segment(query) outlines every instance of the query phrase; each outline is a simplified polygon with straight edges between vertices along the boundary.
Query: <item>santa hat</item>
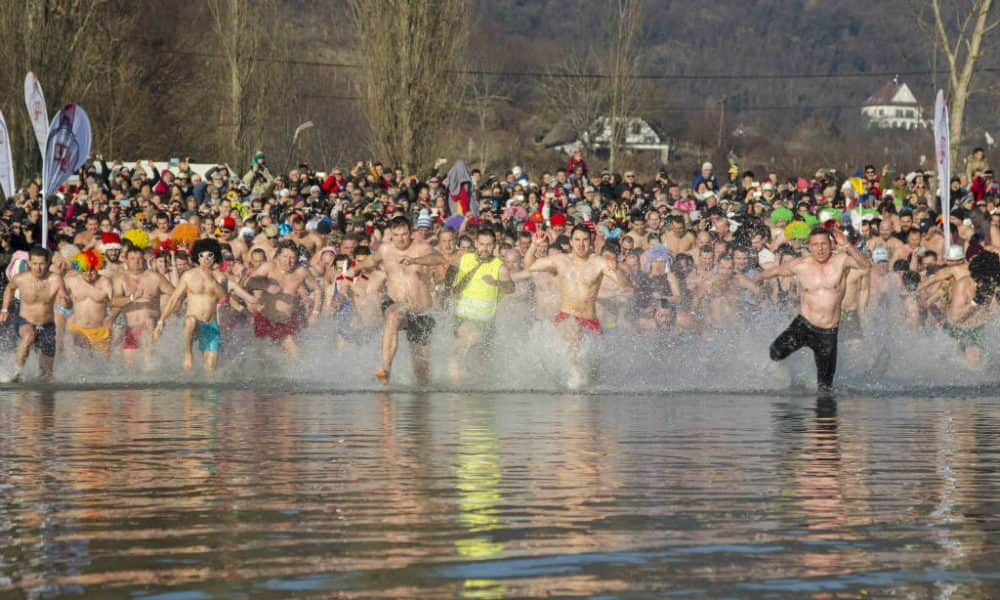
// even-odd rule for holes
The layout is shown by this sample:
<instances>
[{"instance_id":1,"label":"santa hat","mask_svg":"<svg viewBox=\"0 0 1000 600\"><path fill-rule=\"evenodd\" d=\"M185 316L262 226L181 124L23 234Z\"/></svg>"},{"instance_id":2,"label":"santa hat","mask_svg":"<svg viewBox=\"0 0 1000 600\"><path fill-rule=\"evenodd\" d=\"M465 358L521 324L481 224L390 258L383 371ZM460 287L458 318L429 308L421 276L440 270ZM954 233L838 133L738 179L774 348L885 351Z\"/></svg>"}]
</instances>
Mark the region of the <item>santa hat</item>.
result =
<instances>
[{"instance_id":1,"label":"santa hat","mask_svg":"<svg viewBox=\"0 0 1000 600\"><path fill-rule=\"evenodd\" d=\"M120 250L122 247L120 235L114 232L102 232L101 237L101 243L100 248L101 252L106 252L109 250L116 249Z\"/></svg>"}]
</instances>

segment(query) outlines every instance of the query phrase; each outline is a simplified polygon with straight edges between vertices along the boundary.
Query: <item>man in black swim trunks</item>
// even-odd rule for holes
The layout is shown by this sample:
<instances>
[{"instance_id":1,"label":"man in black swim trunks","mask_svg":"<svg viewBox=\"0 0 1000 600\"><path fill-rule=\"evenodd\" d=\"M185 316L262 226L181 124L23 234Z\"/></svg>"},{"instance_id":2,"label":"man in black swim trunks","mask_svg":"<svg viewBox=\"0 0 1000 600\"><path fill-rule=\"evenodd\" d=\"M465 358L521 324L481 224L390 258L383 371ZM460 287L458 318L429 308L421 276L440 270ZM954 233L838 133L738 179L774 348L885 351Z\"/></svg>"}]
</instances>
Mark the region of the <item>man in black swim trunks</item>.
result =
<instances>
[{"instance_id":1,"label":"man in black swim trunks","mask_svg":"<svg viewBox=\"0 0 1000 600\"><path fill-rule=\"evenodd\" d=\"M70 304L62 276L50 272L51 257L47 250L37 246L29 250L29 271L16 275L10 282L4 293L0 318L0 322L7 322L15 292L20 292L20 307L14 321L20 341L15 356L15 370L11 381L18 381L32 346L38 351L39 367L44 378L51 378L56 347L56 336L53 304L57 302L64 306Z\"/></svg>"},{"instance_id":2,"label":"man in black swim trunks","mask_svg":"<svg viewBox=\"0 0 1000 600\"><path fill-rule=\"evenodd\" d=\"M404 217L396 217L390 222L386 232L387 242L380 245L375 253L357 263L357 271L369 271L381 266L386 275L387 300L382 304L385 320L382 339L382 363L375 373L376 379L384 385L389 383L393 360L398 346L398 333L405 330L410 344L415 380L422 385L429 383L429 342L435 323L430 313L433 307L432 285L430 267L446 263L446 259L429 245L427 241L413 239L411 223Z\"/></svg>"},{"instance_id":3,"label":"man in black swim trunks","mask_svg":"<svg viewBox=\"0 0 1000 600\"><path fill-rule=\"evenodd\" d=\"M818 388L823 393L831 390L837 363L837 340L848 271L854 269L868 273L872 263L850 243L844 233L834 228L832 232L820 227L812 231L808 240L809 256L772 267L758 275L757 282L781 276L795 276L801 290L800 313L789 326L770 346L770 358L775 361L780 361L801 348L808 347L813 350L817 373ZM841 251L834 252L834 242Z\"/></svg>"}]
</instances>

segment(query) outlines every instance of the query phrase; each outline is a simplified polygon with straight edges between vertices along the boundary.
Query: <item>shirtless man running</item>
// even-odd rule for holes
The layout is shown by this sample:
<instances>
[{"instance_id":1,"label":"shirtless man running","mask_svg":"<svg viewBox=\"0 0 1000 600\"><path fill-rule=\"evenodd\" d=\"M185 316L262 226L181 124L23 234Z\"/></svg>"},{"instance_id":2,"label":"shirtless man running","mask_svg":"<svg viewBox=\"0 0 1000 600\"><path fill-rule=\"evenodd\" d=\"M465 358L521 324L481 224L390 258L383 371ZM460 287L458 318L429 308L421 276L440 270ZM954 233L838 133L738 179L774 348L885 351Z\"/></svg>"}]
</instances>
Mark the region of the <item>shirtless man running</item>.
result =
<instances>
[{"instance_id":1,"label":"shirtless man running","mask_svg":"<svg viewBox=\"0 0 1000 600\"><path fill-rule=\"evenodd\" d=\"M511 276L516 283L529 280L532 282L532 300L535 318L540 321L548 321L554 318L559 311L560 302L559 289L559 282L557 276L547 271L531 272L526 267L521 271ZM550 244L548 238L536 235L529 246L524 255L525 266L528 263L528 255L532 255L536 260L560 254L558 247Z\"/></svg>"},{"instance_id":2,"label":"shirtless man running","mask_svg":"<svg viewBox=\"0 0 1000 600\"><path fill-rule=\"evenodd\" d=\"M871 266L870 261L849 243L845 234L837 229L832 231L833 240L846 251L834 254L830 231L817 227L811 233L808 240L809 256L772 267L758 275L756 282L782 276L795 276L801 290L800 313L770 347L770 358L775 361L779 361L805 346L813 350L819 390L825 393L831 390L836 369L838 328L841 315L841 307L846 290L846 277L851 268L867 272Z\"/></svg>"},{"instance_id":3,"label":"shirtless man running","mask_svg":"<svg viewBox=\"0 0 1000 600\"><path fill-rule=\"evenodd\" d=\"M380 269L366 273L356 273L351 290L353 302L353 333L359 341L366 341L371 333L375 331L382 324L382 304L386 278L385 272ZM357 247L355 254L357 261L364 261L372 254L369 246Z\"/></svg>"},{"instance_id":4,"label":"shirtless man running","mask_svg":"<svg viewBox=\"0 0 1000 600\"><path fill-rule=\"evenodd\" d=\"M5 290L0 311L0 323L5 323L9 316L11 303L16 291L20 291L20 306L15 321L17 333L20 339L15 356L15 371L10 381L19 381L32 346L37 350L40 370L43 378L51 378L56 347L56 334L53 304L57 302L66 306L68 301L63 279L60 275L49 272L51 254L37 246L30 249L28 261L29 271L16 275L9 283Z\"/></svg>"},{"instance_id":5,"label":"shirtless man running","mask_svg":"<svg viewBox=\"0 0 1000 600\"><path fill-rule=\"evenodd\" d=\"M147 372L153 369L152 343L154 330L160 314L161 300L164 296L168 297L174 292L174 286L161 274L147 269L143 250L130 246L126 251L125 260L127 271L122 272L113 282L113 306L121 308L125 316L125 331L122 356L127 365L134 365L139 348L144 351L145 361L144 367Z\"/></svg>"},{"instance_id":6,"label":"shirtless man running","mask_svg":"<svg viewBox=\"0 0 1000 600\"><path fill-rule=\"evenodd\" d=\"M220 346L220 332L217 316L218 301L226 296L228 287L251 307L257 307L257 300L215 267L220 253L217 242L213 240L198 240L194 248L198 266L184 272L164 308L154 330L154 340L162 334L165 320L187 299L182 335L184 347L183 369L190 372L193 368L193 345L196 338L203 353L204 368L206 372L213 372L217 365Z\"/></svg>"},{"instance_id":7,"label":"shirtless man running","mask_svg":"<svg viewBox=\"0 0 1000 600\"><path fill-rule=\"evenodd\" d=\"M451 288L458 265L458 262L462 256L457 247L457 233L450 228L443 228L438 235L437 251L447 259L445 263L433 267L431 272L434 285L434 293L438 308L445 308L450 296Z\"/></svg>"},{"instance_id":8,"label":"shirtless man running","mask_svg":"<svg viewBox=\"0 0 1000 600\"><path fill-rule=\"evenodd\" d=\"M279 343L289 357L297 357L299 353L294 337L301 329L299 315L301 306L300 295L303 290L311 294L312 304L308 319L309 325L315 325L322 306L321 290L315 283L307 267L299 263L299 253L294 241L283 241L278 244L278 251L274 259L266 263L256 270L248 283L251 290L262 289L260 311L254 315L254 335L258 338L268 338Z\"/></svg>"},{"instance_id":9,"label":"shirtless man running","mask_svg":"<svg viewBox=\"0 0 1000 600\"><path fill-rule=\"evenodd\" d=\"M358 271L369 271L381 266L386 275L386 289L388 298L383 302L385 320L382 338L382 362L375 372L376 379L384 385L389 384L392 365L398 346L398 333L405 330L410 344L414 375L419 384L424 385L429 382L429 342L436 322L429 313L433 307L430 279L427 266L436 266L444 263L446 259L425 241L417 241L412 236L412 226L405 217L396 217L388 224L390 242L381 244L375 252L365 259L359 259L357 265Z\"/></svg>"},{"instance_id":10,"label":"shirtless man running","mask_svg":"<svg viewBox=\"0 0 1000 600\"><path fill-rule=\"evenodd\" d=\"M958 343L958 347L970 367L977 367L982 363L983 355L987 343L986 324L991 315L992 297L1000 278L1000 264L995 253L984 251L974 257L970 262L965 273L959 273L951 289L951 301L948 307L946 320L943 327L944 331Z\"/></svg>"},{"instance_id":11,"label":"shirtless man running","mask_svg":"<svg viewBox=\"0 0 1000 600\"><path fill-rule=\"evenodd\" d=\"M577 225L572 229L570 241L571 253L537 259L535 250L545 233L536 233L526 258L526 269L531 272L547 272L557 276L561 297L560 311L554 319L571 350L571 362L568 383L570 387L578 387L583 384L581 346L582 332L600 334L602 330L597 317L597 297L604 277L612 278L621 288L632 287L629 278L619 270L617 262L613 256L602 257L591 254L590 232L585 226ZM593 377L594 370L592 366L589 370Z\"/></svg>"},{"instance_id":12,"label":"shirtless man running","mask_svg":"<svg viewBox=\"0 0 1000 600\"><path fill-rule=\"evenodd\" d=\"M67 329L78 346L88 347L93 351L106 358L111 354L111 333L112 317L109 313L113 295L111 279L100 274L101 265L99 260L89 260L83 256L96 252L90 249L74 258L73 267L78 271L78 275L67 277L66 287L73 304L73 313L67 322Z\"/></svg>"}]
</instances>

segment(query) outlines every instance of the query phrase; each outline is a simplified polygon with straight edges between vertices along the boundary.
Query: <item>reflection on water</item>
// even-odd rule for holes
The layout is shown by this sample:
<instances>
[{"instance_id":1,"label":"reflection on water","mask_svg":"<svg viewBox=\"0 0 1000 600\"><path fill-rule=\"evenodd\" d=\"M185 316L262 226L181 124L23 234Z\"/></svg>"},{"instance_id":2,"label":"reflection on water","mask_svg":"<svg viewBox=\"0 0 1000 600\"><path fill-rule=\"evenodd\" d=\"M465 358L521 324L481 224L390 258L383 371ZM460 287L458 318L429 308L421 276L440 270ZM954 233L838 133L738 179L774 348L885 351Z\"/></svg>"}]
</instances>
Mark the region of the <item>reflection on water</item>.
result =
<instances>
[{"instance_id":1,"label":"reflection on water","mask_svg":"<svg viewBox=\"0 0 1000 600\"><path fill-rule=\"evenodd\" d=\"M188 597L449 597L488 598L670 595L828 597L909 594L919 597L984 598L999 597L1000 475L997 471L1000 401L995 398L779 398L700 395L656 397L543 395L250 393L236 390L108 390L0 393L0 595L43 597L79 593L142 597L182 592Z\"/></svg>"}]
</instances>

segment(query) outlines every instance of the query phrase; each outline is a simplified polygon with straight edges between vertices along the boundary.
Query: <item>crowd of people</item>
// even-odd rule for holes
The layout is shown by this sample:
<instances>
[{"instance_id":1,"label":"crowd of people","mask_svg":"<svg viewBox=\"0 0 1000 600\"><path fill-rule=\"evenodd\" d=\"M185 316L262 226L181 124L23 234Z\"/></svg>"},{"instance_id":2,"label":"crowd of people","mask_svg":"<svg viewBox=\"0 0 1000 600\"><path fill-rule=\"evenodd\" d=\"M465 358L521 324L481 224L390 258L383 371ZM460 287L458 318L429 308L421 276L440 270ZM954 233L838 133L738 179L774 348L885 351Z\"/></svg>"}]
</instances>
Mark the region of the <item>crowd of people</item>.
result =
<instances>
[{"instance_id":1,"label":"crowd of people","mask_svg":"<svg viewBox=\"0 0 1000 600\"><path fill-rule=\"evenodd\" d=\"M813 349L820 388L832 387L839 345L859 344L872 320L891 312L915 331L943 328L970 366L980 365L1000 274L1000 189L981 148L966 159L967 171L950 179L951 217L943 221L934 172L894 171L869 165L849 176L822 168L811 177L784 178L731 166L721 174L707 161L691 178L674 179L665 169L654 173L592 171L579 151L564 166L533 176L516 166L499 175L487 175L460 162L438 161L430 172L412 173L373 162L320 174L305 164L278 174L259 151L243 173L221 164L197 175L185 159L162 171L146 160L130 167L95 156L47 202L49 248L43 248L39 182L30 180L6 205L0 223L4 268L1 318L8 346L15 351L15 380L20 379L30 353L36 353L42 377L52 377L55 357L60 351L89 353L154 370L154 349L168 324L176 319L184 350L183 369L193 370L197 354L210 372L230 345L253 339L298 357L302 331L324 327L340 351L380 339L381 359L371 372L380 383L389 384L401 333L409 344L414 379L422 385L430 381L430 345L435 327L449 327L448 377L459 382L476 352L497 361L509 350L495 348L497 312L555 323L570 354L565 384L579 388L598 377L588 340L612 330L648 337L710 338L744 326L760 309L784 309L793 322L769 347L775 362L804 346Z\"/></svg>"}]
</instances>

